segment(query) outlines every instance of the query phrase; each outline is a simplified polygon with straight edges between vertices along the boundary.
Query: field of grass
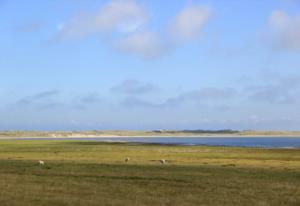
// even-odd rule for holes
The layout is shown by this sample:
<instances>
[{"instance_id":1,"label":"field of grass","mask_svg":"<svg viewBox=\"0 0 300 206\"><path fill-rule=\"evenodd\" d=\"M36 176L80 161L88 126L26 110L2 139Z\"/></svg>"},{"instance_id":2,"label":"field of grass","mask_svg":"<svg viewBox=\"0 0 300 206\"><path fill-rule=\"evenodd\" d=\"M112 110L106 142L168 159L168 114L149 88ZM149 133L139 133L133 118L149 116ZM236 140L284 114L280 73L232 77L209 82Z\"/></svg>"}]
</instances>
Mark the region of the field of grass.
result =
<instances>
[{"instance_id":1,"label":"field of grass","mask_svg":"<svg viewBox=\"0 0 300 206\"><path fill-rule=\"evenodd\" d=\"M47 206L72 205L80 206L101 205L220 205L300 205L300 149L267 149L191 146L173 146L147 145L123 143L108 143L85 141L50 141L0 140L0 206L43 205ZM45 166L39 166L37 160L45 160ZM167 159L167 164L160 164L159 159ZM130 161L125 163L124 158L130 156Z\"/></svg>"}]
</instances>

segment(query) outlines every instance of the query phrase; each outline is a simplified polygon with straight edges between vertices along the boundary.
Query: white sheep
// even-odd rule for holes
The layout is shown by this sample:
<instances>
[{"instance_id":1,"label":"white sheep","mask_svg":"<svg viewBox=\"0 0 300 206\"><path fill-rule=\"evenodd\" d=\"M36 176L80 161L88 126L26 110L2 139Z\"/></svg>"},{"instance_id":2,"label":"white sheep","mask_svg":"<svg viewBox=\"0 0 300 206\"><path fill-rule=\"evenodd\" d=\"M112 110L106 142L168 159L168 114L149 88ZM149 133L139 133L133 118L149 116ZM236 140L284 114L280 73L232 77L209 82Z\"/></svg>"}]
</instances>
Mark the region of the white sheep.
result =
<instances>
[{"instance_id":1,"label":"white sheep","mask_svg":"<svg viewBox=\"0 0 300 206\"><path fill-rule=\"evenodd\" d=\"M131 159L128 157L127 157L125 158L125 162L127 162Z\"/></svg>"},{"instance_id":2,"label":"white sheep","mask_svg":"<svg viewBox=\"0 0 300 206\"><path fill-rule=\"evenodd\" d=\"M38 162L40 166L44 166L45 163L43 162L45 161L39 160Z\"/></svg>"},{"instance_id":3,"label":"white sheep","mask_svg":"<svg viewBox=\"0 0 300 206\"><path fill-rule=\"evenodd\" d=\"M166 160L165 159L161 159L160 162L161 164L165 164L166 162Z\"/></svg>"}]
</instances>

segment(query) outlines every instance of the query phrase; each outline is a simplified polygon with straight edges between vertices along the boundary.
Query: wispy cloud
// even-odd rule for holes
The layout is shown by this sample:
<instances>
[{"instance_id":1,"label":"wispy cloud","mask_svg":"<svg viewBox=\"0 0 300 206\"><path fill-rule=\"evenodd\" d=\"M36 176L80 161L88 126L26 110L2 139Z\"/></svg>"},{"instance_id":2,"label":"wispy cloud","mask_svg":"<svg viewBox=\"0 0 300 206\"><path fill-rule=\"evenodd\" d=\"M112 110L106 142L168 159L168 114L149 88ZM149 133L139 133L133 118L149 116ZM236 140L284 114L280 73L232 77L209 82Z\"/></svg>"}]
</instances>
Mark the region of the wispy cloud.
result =
<instances>
[{"instance_id":1,"label":"wispy cloud","mask_svg":"<svg viewBox=\"0 0 300 206\"><path fill-rule=\"evenodd\" d=\"M132 97L127 97L121 101L121 106L129 107L140 108L158 108L162 106L162 104L152 102L140 99L141 98L134 97L130 96Z\"/></svg>"},{"instance_id":2,"label":"wispy cloud","mask_svg":"<svg viewBox=\"0 0 300 206\"><path fill-rule=\"evenodd\" d=\"M98 93L94 92L95 93L90 93L81 97L80 100L81 103L85 104L89 104L103 102L103 99Z\"/></svg>"},{"instance_id":3,"label":"wispy cloud","mask_svg":"<svg viewBox=\"0 0 300 206\"><path fill-rule=\"evenodd\" d=\"M22 98L17 101L18 104L29 104L33 103L37 101L43 100L57 96L60 92L59 90L48 90L50 91L46 91L38 93L33 95L27 96Z\"/></svg>"},{"instance_id":4,"label":"wispy cloud","mask_svg":"<svg viewBox=\"0 0 300 206\"><path fill-rule=\"evenodd\" d=\"M9 110L18 111L31 111L46 110L60 108L64 107L65 103L58 101L58 98L61 92L58 90L50 90L41 92L35 94L22 97L11 103L7 105Z\"/></svg>"},{"instance_id":5,"label":"wispy cloud","mask_svg":"<svg viewBox=\"0 0 300 206\"><path fill-rule=\"evenodd\" d=\"M167 49L167 45L162 41L161 37L158 33L152 32L141 32L137 33L134 33L127 36L115 42L115 48L120 51L124 53L135 54L147 59L152 58L158 57L165 53Z\"/></svg>"},{"instance_id":6,"label":"wispy cloud","mask_svg":"<svg viewBox=\"0 0 300 206\"><path fill-rule=\"evenodd\" d=\"M202 89L189 92L185 93L184 96L189 99L198 99L202 100L213 99L224 99L228 98L233 97L236 93L235 89L231 88L220 88L208 87L206 88L202 88Z\"/></svg>"},{"instance_id":7,"label":"wispy cloud","mask_svg":"<svg viewBox=\"0 0 300 206\"><path fill-rule=\"evenodd\" d=\"M177 48L181 44L198 38L204 26L209 20L212 14L211 10L210 8L198 5L191 5L181 10L174 18L173 18L169 24L166 24L166 28L162 28L161 32L153 31L146 31L131 33L117 41L116 41L115 45L118 50L126 53L135 54L147 59L151 58L160 57Z\"/></svg>"},{"instance_id":8,"label":"wispy cloud","mask_svg":"<svg viewBox=\"0 0 300 206\"><path fill-rule=\"evenodd\" d=\"M246 93L250 94L249 95L249 100L269 103L272 104L291 104L295 103L299 101L300 93L300 76L278 76L273 82L265 84L266 85L256 86L246 88Z\"/></svg>"},{"instance_id":9,"label":"wispy cloud","mask_svg":"<svg viewBox=\"0 0 300 206\"><path fill-rule=\"evenodd\" d=\"M97 92L88 92L86 93L77 95L71 98L71 100L64 106L67 108L71 110L77 110L81 111L90 109L91 108L96 108L100 105L102 105L102 106L106 103L106 99Z\"/></svg>"},{"instance_id":10,"label":"wispy cloud","mask_svg":"<svg viewBox=\"0 0 300 206\"><path fill-rule=\"evenodd\" d=\"M78 14L69 21L65 23L61 24L59 33L57 38L76 38L85 37L92 34L97 33L104 33L117 31L120 32L130 32L134 31L144 24L148 20L148 15L145 9L134 0L113 0L108 3L100 8L97 12L91 13L92 12L82 13Z\"/></svg>"},{"instance_id":11,"label":"wispy cloud","mask_svg":"<svg viewBox=\"0 0 300 206\"><path fill-rule=\"evenodd\" d=\"M222 88L206 87L208 88L203 88L198 90L194 90L182 93L176 97L169 98L166 102L166 104L171 105L175 105L183 103L188 101L199 102L206 102L212 100L227 100L236 96L237 92L235 89L231 88Z\"/></svg>"},{"instance_id":12,"label":"wispy cloud","mask_svg":"<svg viewBox=\"0 0 300 206\"><path fill-rule=\"evenodd\" d=\"M130 80L126 80L115 86L110 89L113 92L126 94L130 95L143 94L152 92L157 90L157 87L150 83L143 83L137 80L132 79Z\"/></svg>"},{"instance_id":13,"label":"wispy cloud","mask_svg":"<svg viewBox=\"0 0 300 206\"><path fill-rule=\"evenodd\" d=\"M225 105L226 101L230 100L236 97L237 91L232 88L203 88L201 89L184 92L176 96L168 98L158 101L150 100L136 96L128 96L124 98L121 102L121 106L139 107L154 108L167 108L174 107L183 106L190 103L200 104L203 106L208 105L216 109L220 110L220 108L228 110L228 106ZM223 104L215 104L211 105L211 101L218 101L220 100Z\"/></svg>"},{"instance_id":14,"label":"wispy cloud","mask_svg":"<svg viewBox=\"0 0 300 206\"><path fill-rule=\"evenodd\" d=\"M209 20L212 13L210 8L195 4L190 5L184 8L168 22L166 22L164 26L156 30L150 29L150 16L148 10L136 0L114 0L110 1L95 12L89 12L78 14L70 20L63 23L59 26L59 31L55 39L57 40L72 39L78 39L92 35L107 34L110 36L109 44L117 51L127 54L135 55L147 59L151 59L161 57L175 49L183 43L198 38L204 26Z\"/></svg>"},{"instance_id":15,"label":"wispy cloud","mask_svg":"<svg viewBox=\"0 0 300 206\"><path fill-rule=\"evenodd\" d=\"M57 108L68 110L83 110L105 103L105 98L101 96L96 92L94 92L76 95L69 95L64 97L66 98L63 103L58 98L61 93L61 91L57 90L49 90L32 95L26 96L18 100L13 104L11 104L12 108L16 108L18 109L22 108L41 109L59 109Z\"/></svg>"},{"instance_id":16,"label":"wispy cloud","mask_svg":"<svg viewBox=\"0 0 300 206\"><path fill-rule=\"evenodd\" d=\"M172 21L171 25L170 26L170 35L177 40L182 41L186 41L191 40L198 37L202 31L203 27L208 21L212 15L212 12L210 8L198 5L191 5L181 10L177 15Z\"/></svg>"},{"instance_id":17,"label":"wispy cloud","mask_svg":"<svg viewBox=\"0 0 300 206\"><path fill-rule=\"evenodd\" d=\"M273 44L276 49L296 51L300 51L300 15L293 15L295 16L290 15L285 12L280 10L277 10L272 12L269 19L269 26L271 30L272 40L273 40Z\"/></svg>"}]
</instances>

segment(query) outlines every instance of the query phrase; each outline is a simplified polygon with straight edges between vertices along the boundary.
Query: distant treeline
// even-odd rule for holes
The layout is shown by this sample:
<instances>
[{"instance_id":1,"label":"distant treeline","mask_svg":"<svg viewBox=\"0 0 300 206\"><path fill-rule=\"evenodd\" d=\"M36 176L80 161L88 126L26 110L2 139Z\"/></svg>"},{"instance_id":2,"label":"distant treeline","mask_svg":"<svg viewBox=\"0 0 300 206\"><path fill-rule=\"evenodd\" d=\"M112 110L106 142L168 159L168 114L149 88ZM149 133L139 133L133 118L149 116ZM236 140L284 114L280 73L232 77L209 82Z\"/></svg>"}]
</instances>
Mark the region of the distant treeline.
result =
<instances>
[{"instance_id":1,"label":"distant treeline","mask_svg":"<svg viewBox=\"0 0 300 206\"><path fill-rule=\"evenodd\" d=\"M220 134L231 134L238 133L241 131L228 129L218 130L205 130L199 129L197 130L153 130L153 132L158 133L203 133Z\"/></svg>"}]
</instances>

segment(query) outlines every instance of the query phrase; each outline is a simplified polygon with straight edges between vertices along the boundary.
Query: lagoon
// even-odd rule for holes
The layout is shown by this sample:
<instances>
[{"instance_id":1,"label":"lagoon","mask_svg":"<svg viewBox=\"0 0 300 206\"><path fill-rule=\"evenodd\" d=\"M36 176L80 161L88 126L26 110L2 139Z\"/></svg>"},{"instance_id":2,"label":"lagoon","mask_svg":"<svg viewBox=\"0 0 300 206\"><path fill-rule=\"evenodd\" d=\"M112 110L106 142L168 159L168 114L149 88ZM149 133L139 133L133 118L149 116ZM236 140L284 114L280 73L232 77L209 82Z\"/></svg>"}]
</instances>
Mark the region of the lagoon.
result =
<instances>
[{"instance_id":1,"label":"lagoon","mask_svg":"<svg viewBox=\"0 0 300 206\"><path fill-rule=\"evenodd\" d=\"M80 140L89 141L120 142L143 143L153 144L180 145L185 145L194 146L198 145L219 146L244 147L267 148L300 148L300 137L100 137L86 138L81 138L21 138L27 140Z\"/></svg>"}]
</instances>

